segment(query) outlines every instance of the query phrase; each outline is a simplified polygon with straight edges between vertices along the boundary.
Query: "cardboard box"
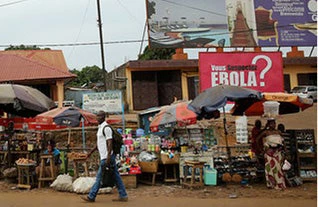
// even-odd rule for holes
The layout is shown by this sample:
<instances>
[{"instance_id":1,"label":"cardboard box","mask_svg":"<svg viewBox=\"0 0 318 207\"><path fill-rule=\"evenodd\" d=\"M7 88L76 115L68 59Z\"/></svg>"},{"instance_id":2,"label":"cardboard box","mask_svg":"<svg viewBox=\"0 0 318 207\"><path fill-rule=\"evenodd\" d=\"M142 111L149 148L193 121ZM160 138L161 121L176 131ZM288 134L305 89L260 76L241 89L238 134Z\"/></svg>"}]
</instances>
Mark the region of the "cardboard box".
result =
<instances>
[{"instance_id":1,"label":"cardboard box","mask_svg":"<svg viewBox=\"0 0 318 207\"><path fill-rule=\"evenodd\" d=\"M137 177L136 175L128 174L124 174L122 175L121 176L122 180L125 186L125 188L129 189L130 188L137 188Z\"/></svg>"},{"instance_id":2,"label":"cardboard box","mask_svg":"<svg viewBox=\"0 0 318 207\"><path fill-rule=\"evenodd\" d=\"M139 161L138 163L141 168L142 173L143 172L152 173L156 173L158 170L158 165L159 161L157 159L156 161L146 162Z\"/></svg>"}]
</instances>

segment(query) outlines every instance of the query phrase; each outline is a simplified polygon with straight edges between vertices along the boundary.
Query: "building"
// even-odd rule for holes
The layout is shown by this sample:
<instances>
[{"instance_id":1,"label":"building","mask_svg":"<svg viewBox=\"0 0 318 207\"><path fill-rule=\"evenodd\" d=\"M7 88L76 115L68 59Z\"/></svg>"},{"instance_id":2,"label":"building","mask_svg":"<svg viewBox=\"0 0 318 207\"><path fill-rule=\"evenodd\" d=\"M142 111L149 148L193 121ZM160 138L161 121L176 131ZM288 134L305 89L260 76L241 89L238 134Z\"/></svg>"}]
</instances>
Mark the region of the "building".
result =
<instances>
[{"instance_id":1,"label":"building","mask_svg":"<svg viewBox=\"0 0 318 207\"><path fill-rule=\"evenodd\" d=\"M199 92L199 79L198 70L199 72L198 60L191 60L187 59L187 54L182 53L182 49L177 49L177 53L172 60L155 60L139 61L139 60L127 62L125 71L126 83L126 103L130 111L137 110L143 110L148 108L166 105L172 103L175 99L182 100L192 100ZM303 84L312 85L317 85L317 57L304 57L304 52L297 49L297 47L292 47L291 51L287 53L287 57L283 57L284 88L288 93L294 86ZM222 48L217 48L217 52L223 52ZM255 48L255 51L261 51L261 48ZM117 69L112 72L116 73Z\"/></svg>"},{"instance_id":2,"label":"building","mask_svg":"<svg viewBox=\"0 0 318 207\"><path fill-rule=\"evenodd\" d=\"M0 83L10 83L26 85L31 86L39 90L52 99L52 100L57 101L61 107L64 100L64 83L76 77L76 75L70 73L67 67L63 54L61 50L10 50L6 51L0 51Z\"/></svg>"}]
</instances>

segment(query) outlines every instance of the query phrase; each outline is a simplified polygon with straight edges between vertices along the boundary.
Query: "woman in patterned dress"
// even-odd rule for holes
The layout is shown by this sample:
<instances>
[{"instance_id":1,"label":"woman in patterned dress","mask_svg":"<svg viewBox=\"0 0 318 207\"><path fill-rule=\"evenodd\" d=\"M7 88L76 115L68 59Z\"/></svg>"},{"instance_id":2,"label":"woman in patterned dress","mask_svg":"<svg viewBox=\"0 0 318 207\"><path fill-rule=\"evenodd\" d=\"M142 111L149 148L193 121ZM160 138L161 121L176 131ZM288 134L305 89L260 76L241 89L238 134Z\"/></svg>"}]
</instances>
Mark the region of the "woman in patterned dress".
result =
<instances>
[{"instance_id":1,"label":"woman in patterned dress","mask_svg":"<svg viewBox=\"0 0 318 207\"><path fill-rule=\"evenodd\" d=\"M267 187L273 189L284 190L286 187L284 174L282 169L283 161L284 161L283 152L284 148L283 143L283 139L279 130L276 129L276 124L275 119L272 118L267 120L266 129L257 137L263 139L264 147L265 170L265 174Z\"/></svg>"}]
</instances>

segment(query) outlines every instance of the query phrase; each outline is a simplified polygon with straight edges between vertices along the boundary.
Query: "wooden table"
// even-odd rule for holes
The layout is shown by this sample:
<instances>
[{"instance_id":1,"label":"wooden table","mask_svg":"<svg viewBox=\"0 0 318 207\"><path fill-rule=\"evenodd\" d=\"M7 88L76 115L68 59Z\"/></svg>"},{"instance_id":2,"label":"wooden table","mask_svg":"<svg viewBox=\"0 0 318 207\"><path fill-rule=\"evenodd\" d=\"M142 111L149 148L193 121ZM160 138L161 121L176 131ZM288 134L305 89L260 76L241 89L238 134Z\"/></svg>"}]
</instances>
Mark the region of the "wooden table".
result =
<instances>
[{"instance_id":1,"label":"wooden table","mask_svg":"<svg viewBox=\"0 0 318 207\"><path fill-rule=\"evenodd\" d=\"M33 164L19 164L17 165L18 173L18 183L17 187L20 188L24 188L31 189L31 187L35 186L35 182L36 178L35 171L36 164L34 163L35 164L31 163Z\"/></svg>"},{"instance_id":2,"label":"wooden table","mask_svg":"<svg viewBox=\"0 0 318 207\"><path fill-rule=\"evenodd\" d=\"M5 165L9 165L12 166L13 164L17 159L22 157L28 159L32 159L37 162L39 161L39 156L40 150L38 149L30 151L10 151L11 157L13 156L15 156L15 159L13 159L11 158L11 163L8 163L9 162L8 157L8 151L0 151L0 160L1 164Z\"/></svg>"}]
</instances>

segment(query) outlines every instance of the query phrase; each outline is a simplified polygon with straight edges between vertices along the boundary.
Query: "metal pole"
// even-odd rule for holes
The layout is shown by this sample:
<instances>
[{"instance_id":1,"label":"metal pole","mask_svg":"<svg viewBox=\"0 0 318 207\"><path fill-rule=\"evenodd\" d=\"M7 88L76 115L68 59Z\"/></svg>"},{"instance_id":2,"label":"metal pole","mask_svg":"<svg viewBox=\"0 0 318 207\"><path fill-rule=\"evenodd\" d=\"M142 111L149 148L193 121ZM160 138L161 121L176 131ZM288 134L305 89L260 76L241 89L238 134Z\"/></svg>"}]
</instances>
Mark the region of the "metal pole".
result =
<instances>
[{"instance_id":1,"label":"metal pole","mask_svg":"<svg viewBox=\"0 0 318 207\"><path fill-rule=\"evenodd\" d=\"M104 74L103 78L104 80L104 91L107 91L106 81L106 77L107 71L105 67L104 51L103 42L102 24L101 19L100 1L101 0L97 0L97 6L98 18L97 20L99 28L100 42L101 55L102 65L102 70L104 71L103 75Z\"/></svg>"},{"instance_id":2,"label":"metal pole","mask_svg":"<svg viewBox=\"0 0 318 207\"><path fill-rule=\"evenodd\" d=\"M228 143L228 132L227 128L226 119L225 106L223 106L223 122L224 130L226 145L226 149L228 157L230 174L232 174L232 167L231 154L231 150Z\"/></svg>"}]
</instances>

